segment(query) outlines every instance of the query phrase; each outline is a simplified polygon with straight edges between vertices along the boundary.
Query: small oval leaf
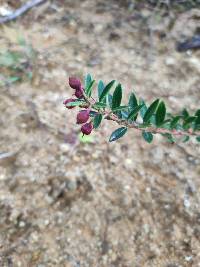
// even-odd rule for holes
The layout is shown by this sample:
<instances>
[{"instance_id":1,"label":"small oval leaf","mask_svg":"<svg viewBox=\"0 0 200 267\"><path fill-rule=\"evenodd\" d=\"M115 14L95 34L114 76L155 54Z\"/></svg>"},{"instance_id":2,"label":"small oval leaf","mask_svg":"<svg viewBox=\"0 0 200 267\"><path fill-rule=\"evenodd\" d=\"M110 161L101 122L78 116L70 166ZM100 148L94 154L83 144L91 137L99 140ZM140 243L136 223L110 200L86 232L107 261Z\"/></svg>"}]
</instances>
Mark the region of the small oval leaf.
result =
<instances>
[{"instance_id":1,"label":"small oval leaf","mask_svg":"<svg viewBox=\"0 0 200 267\"><path fill-rule=\"evenodd\" d=\"M93 126L96 130L100 125L103 117L102 114L98 114L94 117Z\"/></svg>"},{"instance_id":2,"label":"small oval leaf","mask_svg":"<svg viewBox=\"0 0 200 267\"><path fill-rule=\"evenodd\" d=\"M134 93L132 92L129 98L129 103L128 104L131 110L132 109L134 108L138 105L137 100L137 99Z\"/></svg>"},{"instance_id":3,"label":"small oval leaf","mask_svg":"<svg viewBox=\"0 0 200 267\"><path fill-rule=\"evenodd\" d=\"M170 124L170 128L172 129L176 128L178 122L182 117L183 116L179 116L179 115L175 117L171 120Z\"/></svg>"},{"instance_id":4,"label":"small oval leaf","mask_svg":"<svg viewBox=\"0 0 200 267\"><path fill-rule=\"evenodd\" d=\"M85 88L87 88L89 86L92 81L92 76L89 74L87 74L85 78Z\"/></svg>"},{"instance_id":5,"label":"small oval leaf","mask_svg":"<svg viewBox=\"0 0 200 267\"><path fill-rule=\"evenodd\" d=\"M121 84L118 84L115 89L113 94L112 103L112 110L120 106L122 98L122 89Z\"/></svg>"},{"instance_id":6,"label":"small oval leaf","mask_svg":"<svg viewBox=\"0 0 200 267\"><path fill-rule=\"evenodd\" d=\"M156 111L157 108L160 100L158 99L156 99L149 107L145 113L144 116L143 120L144 122L148 122Z\"/></svg>"},{"instance_id":7,"label":"small oval leaf","mask_svg":"<svg viewBox=\"0 0 200 267\"><path fill-rule=\"evenodd\" d=\"M86 88L85 87L85 92L87 96L91 97L92 92L92 88L95 82L95 80L93 80L93 82L92 80Z\"/></svg>"},{"instance_id":8,"label":"small oval leaf","mask_svg":"<svg viewBox=\"0 0 200 267\"><path fill-rule=\"evenodd\" d=\"M120 138L127 132L127 128L126 127L123 127L119 128L112 133L109 139L109 142L112 142Z\"/></svg>"},{"instance_id":9,"label":"small oval leaf","mask_svg":"<svg viewBox=\"0 0 200 267\"><path fill-rule=\"evenodd\" d=\"M156 114L155 121L156 119L156 125L159 126L164 122L166 114L166 110L165 103L162 101L161 101L157 109Z\"/></svg>"},{"instance_id":10,"label":"small oval leaf","mask_svg":"<svg viewBox=\"0 0 200 267\"><path fill-rule=\"evenodd\" d=\"M147 107L145 102L141 97L139 100L139 104L142 105L143 105L143 106L140 111L140 114L143 119L144 117L144 116L147 110Z\"/></svg>"},{"instance_id":11,"label":"small oval leaf","mask_svg":"<svg viewBox=\"0 0 200 267\"><path fill-rule=\"evenodd\" d=\"M114 84L115 82L115 80L112 80L111 82L106 85L99 98L100 103L106 96L107 95Z\"/></svg>"},{"instance_id":12,"label":"small oval leaf","mask_svg":"<svg viewBox=\"0 0 200 267\"><path fill-rule=\"evenodd\" d=\"M102 93L105 87L105 86L102 80L100 80L98 84L98 96L99 98Z\"/></svg>"},{"instance_id":13,"label":"small oval leaf","mask_svg":"<svg viewBox=\"0 0 200 267\"><path fill-rule=\"evenodd\" d=\"M151 143L153 140L153 134L151 132L147 132L143 131L142 134L143 137L146 142Z\"/></svg>"},{"instance_id":14,"label":"small oval leaf","mask_svg":"<svg viewBox=\"0 0 200 267\"><path fill-rule=\"evenodd\" d=\"M127 119L130 120L134 118L142 108L144 105L143 103L142 105L136 106L129 114Z\"/></svg>"}]
</instances>

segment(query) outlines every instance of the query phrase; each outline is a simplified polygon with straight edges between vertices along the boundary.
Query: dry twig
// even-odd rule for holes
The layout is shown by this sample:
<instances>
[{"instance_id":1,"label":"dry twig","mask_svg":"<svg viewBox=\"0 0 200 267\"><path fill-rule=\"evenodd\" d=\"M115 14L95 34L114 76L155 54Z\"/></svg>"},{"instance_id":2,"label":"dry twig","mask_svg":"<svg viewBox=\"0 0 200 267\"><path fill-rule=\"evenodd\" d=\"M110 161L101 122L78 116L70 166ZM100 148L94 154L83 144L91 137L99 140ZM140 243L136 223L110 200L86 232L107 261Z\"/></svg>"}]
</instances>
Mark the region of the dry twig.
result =
<instances>
[{"instance_id":1,"label":"dry twig","mask_svg":"<svg viewBox=\"0 0 200 267\"><path fill-rule=\"evenodd\" d=\"M35 6L36 6L45 2L47 0L31 0L29 1L25 4L23 5L19 8L15 10L12 14L5 17L0 18L0 24L1 24L14 20L18 17L20 16Z\"/></svg>"}]
</instances>

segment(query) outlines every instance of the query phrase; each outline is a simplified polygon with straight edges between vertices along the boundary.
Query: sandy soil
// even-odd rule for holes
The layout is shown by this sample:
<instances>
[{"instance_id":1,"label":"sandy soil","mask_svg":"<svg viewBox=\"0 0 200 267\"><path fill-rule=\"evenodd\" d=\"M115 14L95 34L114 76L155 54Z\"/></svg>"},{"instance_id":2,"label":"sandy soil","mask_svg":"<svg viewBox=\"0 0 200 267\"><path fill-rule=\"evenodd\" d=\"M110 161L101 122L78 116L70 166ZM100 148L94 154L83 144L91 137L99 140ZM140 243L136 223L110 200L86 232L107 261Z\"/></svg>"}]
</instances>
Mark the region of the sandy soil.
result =
<instances>
[{"instance_id":1,"label":"sandy soil","mask_svg":"<svg viewBox=\"0 0 200 267\"><path fill-rule=\"evenodd\" d=\"M79 128L75 124L75 112L69 113L62 105L63 99L73 94L67 84L68 75L76 75L82 78L88 71L97 79L102 79L106 82L114 78L123 84L125 93L124 102L133 88L139 96L150 101L157 97L165 99L171 111L175 112L185 107L192 111L199 107L200 91L200 52L178 53L175 48L176 42L195 33L198 27L200 16L199 9L194 9L184 12L171 11L166 15L161 11L144 6L135 10L133 6L126 7L123 1L60 0L49 2L32 10L15 22L0 27L0 51L22 49L18 41L20 35L32 46L36 54L24 67L24 72L31 71L33 76L32 81L23 74L20 82L0 86L0 255L0 266L44 267L49 266L83 267L171 267L200 266L200 170L199 145L195 143L170 145L158 136L151 145L144 142L137 132L131 131L122 139L117 142L109 144L108 137L116 125L105 121L101 129L95 132L91 143L81 143L78 138ZM8 69L1 68L1 78L8 73Z\"/></svg>"}]
</instances>

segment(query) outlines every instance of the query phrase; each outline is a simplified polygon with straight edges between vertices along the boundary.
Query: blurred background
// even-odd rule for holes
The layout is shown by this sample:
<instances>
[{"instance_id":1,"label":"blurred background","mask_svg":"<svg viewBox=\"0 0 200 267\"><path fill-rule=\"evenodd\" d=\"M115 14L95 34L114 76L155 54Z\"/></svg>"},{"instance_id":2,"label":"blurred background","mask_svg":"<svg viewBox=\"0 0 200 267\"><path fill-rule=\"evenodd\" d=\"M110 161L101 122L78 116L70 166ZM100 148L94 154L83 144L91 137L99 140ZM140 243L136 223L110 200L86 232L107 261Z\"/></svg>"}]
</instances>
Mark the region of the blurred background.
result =
<instances>
[{"instance_id":1,"label":"blurred background","mask_svg":"<svg viewBox=\"0 0 200 267\"><path fill-rule=\"evenodd\" d=\"M82 140L79 135L80 129L75 125L76 111L67 111L63 106L62 101L73 94L68 85L68 77L73 75L84 79L84 75L90 72L96 80L101 79L106 82L115 79L123 84L125 102L132 89L139 96L148 101L158 98L165 99L170 110L175 113L186 107L192 112L199 107L200 91L200 51L190 43L181 43L200 35L200 8L199 1L109 0L54 0L43 2L9 22L0 24L0 266L40 267L53 266L80 267L171 267L200 266L200 170L199 145L192 142L188 144L179 143L172 145L157 136L152 144L145 143L137 132L131 131L119 141L109 144L108 138L117 125L105 121L100 130L94 132L89 140ZM1 19L28 3L24 0L0 1L0 13Z\"/></svg>"}]
</instances>

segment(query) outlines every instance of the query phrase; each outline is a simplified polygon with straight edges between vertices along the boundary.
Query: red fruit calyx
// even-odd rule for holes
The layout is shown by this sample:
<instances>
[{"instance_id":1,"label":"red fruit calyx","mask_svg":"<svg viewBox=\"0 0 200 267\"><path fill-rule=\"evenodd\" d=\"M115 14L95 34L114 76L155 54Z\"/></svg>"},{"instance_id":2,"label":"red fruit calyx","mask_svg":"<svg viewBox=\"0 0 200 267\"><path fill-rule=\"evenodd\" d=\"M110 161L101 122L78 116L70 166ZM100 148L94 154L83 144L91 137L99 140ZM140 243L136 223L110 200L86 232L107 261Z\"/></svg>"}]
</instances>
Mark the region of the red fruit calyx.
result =
<instances>
[{"instance_id":1,"label":"red fruit calyx","mask_svg":"<svg viewBox=\"0 0 200 267\"><path fill-rule=\"evenodd\" d=\"M87 123L83 125L82 124L81 131L83 134L84 135L89 135L92 131L93 127L91 122Z\"/></svg>"},{"instance_id":2,"label":"red fruit calyx","mask_svg":"<svg viewBox=\"0 0 200 267\"><path fill-rule=\"evenodd\" d=\"M89 116L90 110L84 110L80 111L77 115L77 124L81 124L87 122L89 118Z\"/></svg>"}]
</instances>

